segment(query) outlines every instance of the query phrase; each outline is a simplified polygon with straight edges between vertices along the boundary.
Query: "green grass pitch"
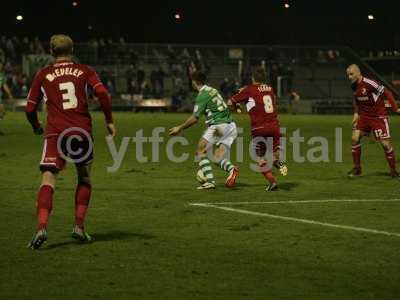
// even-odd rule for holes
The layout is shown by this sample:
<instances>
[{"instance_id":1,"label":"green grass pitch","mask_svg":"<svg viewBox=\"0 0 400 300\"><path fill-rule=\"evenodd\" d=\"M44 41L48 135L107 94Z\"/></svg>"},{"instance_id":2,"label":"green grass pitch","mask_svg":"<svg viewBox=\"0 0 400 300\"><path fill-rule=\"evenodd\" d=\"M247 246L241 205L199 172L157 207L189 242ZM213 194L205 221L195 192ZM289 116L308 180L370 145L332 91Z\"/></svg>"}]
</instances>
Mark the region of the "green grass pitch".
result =
<instances>
[{"instance_id":1,"label":"green grass pitch","mask_svg":"<svg viewBox=\"0 0 400 300\"><path fill-rule=\"evenodd\" d=\"M176 153L190 152L190 160L182 163L169 162L165 153L165 143L160 146L160 162L139 163L135 156L135 143L130 143L120 169L113 174L106 171L113 162L107 147L102 115L94 112L95 158L93 169L93 193L86 227L96 240L90 244L78 245L69 238L72 227L75 180L74 168L71 164L58 178L53 214L48 227L49 240L38 252L25 248L32 235L35 224L34 204L40 177L38 166L42 150L42 137L34 136L22 113L9 113L0 125L6 136L0 136L0 299L7 299L237 299L398 299L400 294L400 236L379 233L400 233L400 202L327 202L293 203L287 201L343 199L399 199L400 181L387 177L387 166L382 148L369 138L363 141L363 178L348 179L345 174L351 167L350 138L351 116L281 116L281 122L290 134L299 127L306 141L313 136L323 136L329 140L329 162L313 163L295 163L288 154L289 176L278 178L281 190L271 193L264 192L265 182L263 177L249 169L250 160L246 150L243 163L239 164L241 172L236 189L229 190L223 186L225 174L214 166L218 189L212 191L197 191L195 178L196 166L193 162L193 153L205 125L199 124L183 133L191 145L176 145ZM148 136L154 127L170 127L184 120L187 114L115 113L115 121L118 131L116 142L118 148L123 137L133 137L140 128ZM343 163L334 163L335 153L334 136L336 127L343 127ZM244 145L247 150L249 124L247 115L234 115L238 125L244 128ZM394 144L400 152L400 122L393 116L391 125ZM283 203L226 204L209 207L190 206L189 203L252 202L266 202L279 201ZM152 158L150 145L145 145L144 153ZM303 145L301 149L303 156L311 146ZM352 228L364 228L380 232L358 231ZM350 227L329 227L322 224L331 224ZM302 223L295 220L310 220L315 223ZM271 218L270 215L293 219ZM221 210L221 206L235 211ZM256 214L246 214L239 211L247 211Z\"/></svg>"}]
</instances>

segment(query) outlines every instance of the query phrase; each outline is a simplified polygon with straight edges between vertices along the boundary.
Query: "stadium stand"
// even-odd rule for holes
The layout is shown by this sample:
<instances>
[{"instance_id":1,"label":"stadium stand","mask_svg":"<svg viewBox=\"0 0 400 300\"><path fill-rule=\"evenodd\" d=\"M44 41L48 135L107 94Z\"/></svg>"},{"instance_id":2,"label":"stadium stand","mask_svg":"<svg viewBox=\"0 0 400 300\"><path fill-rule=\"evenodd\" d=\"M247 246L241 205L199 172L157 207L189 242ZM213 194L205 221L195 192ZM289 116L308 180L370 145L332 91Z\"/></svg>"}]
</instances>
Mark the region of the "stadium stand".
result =
<instances>
[{"instance_id":1,"label":"stadium stand","mask_svg":"<svg viewBox=\"0 0 400 300\"><path fill-rule=\"evenodd\" d=\"M300 95L303 108L298 112L323 113L351 113L351 93L344 71L347 65L354 62L360 64L366 73L384 83L399 96L396 87L400 85L399 79L400 70L392 68L394 62L398 62L400 58L398 51L369 53L367 57L361 57L347 47L329 47L247 46L239 45L214 46L207 45L137 44L127 43L122 37L116 41L108 38L99 38L75 45L75 53L81 62L92 65L97 71L114 99L114 109L135 111L147 109L184 111L192 108L192 91L190 83L190 74L195 70L201 70L207 74L211 85L220 88L226 98L232 95L237 89L250 81L250 68L260 64L267 66L270 82L279 96L282 110L286 111L290 102L290 96L294 91ZM22 38L1 36L0 41L0 60L3 64L8 83L16 98L25 98L29 89L29 82L34 75L37 69L50 62L51 58L44 50L48 47L37 38Z\"/></svg>"}]
</instances>

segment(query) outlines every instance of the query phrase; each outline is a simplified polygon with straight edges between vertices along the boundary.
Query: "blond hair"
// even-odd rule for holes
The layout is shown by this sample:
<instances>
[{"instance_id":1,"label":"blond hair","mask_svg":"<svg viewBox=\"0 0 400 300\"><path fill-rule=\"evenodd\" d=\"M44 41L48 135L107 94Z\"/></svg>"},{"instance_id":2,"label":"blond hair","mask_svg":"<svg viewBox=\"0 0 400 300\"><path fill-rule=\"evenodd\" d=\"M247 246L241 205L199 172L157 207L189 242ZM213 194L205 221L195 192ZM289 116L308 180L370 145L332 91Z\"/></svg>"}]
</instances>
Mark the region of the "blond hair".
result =
<instances>
[{"instance_id":1,"label":"blond hair","mask_svg":"<svg viewBox=\"0 0 400 300\"><path fill-rule=\"evenodd\" d=\"M56 57L61 56L68 56L72 55L73 51L73 42L71 38L69 36L61 34L56 34L58 35L53 35L50 40L50 48L52 55Z\"/></svg>"}]
</instances>

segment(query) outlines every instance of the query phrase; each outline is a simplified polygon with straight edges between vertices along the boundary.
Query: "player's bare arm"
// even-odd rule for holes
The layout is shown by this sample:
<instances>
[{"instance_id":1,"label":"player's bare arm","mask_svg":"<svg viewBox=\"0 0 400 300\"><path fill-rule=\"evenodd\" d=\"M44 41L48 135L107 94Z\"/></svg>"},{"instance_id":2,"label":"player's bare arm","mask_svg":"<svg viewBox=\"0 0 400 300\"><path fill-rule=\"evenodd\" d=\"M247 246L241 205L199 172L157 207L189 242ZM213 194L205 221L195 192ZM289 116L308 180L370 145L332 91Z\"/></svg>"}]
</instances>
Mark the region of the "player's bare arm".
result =
<instances>
[{"instance_id":1,"label":"player's bare arm","mask_svg":"<svg viewBox=\"0 0 400 300\"><path fill-rule=\"evenodd\" d=\"M233 99L229 99L227 102L228 107L232 110L234 110L238 113L241 113L242 111L240 103L235 103L231 100Z\"/></svg>"},{"instance_id":2,"label":"player's bare arm","mask_svg":"<svg viewBox=\"0 0 400 300\"><path fill-rule=\"evenodd\" d=\"M198 122L198 118L192 115L182 124L174 127L169 130L169 135L170 135L174 136L178 134L182 131L192 126Z\"/></svg>"},{"instance_id":3,"label":"player's bare arm","mask_svg":"<svg viewBox=\"0 0 400 300\"><path fill-rule=\"evenodd\" d=\"M12 99L10 100L14 99L14 98L8 85L6 83L5 85L4 83L3 88L7 95L9 99Z\"/></svg>"},{"instance_id":4,"label":"player's bare arm","mask_svg":"<svg viewBox=\"0 0 400 300\"><path fill-rule=\"evenodd\" d=\"M108 123L106 126L108 132L111 137L115 137L116 135L116 129L114 124L112 123Z\"/></svg>"},{"instance_id":5,"label":"player's bare arm","mask_svg":"<svg viewBox=\"0 0 400 300\"><path fill-rule=\"evenodd\" d=\"M353 109L354 113L353 116L352 125L355 126L359 118L358 107L357 103L356 102L354 98L353 101Z\"/></svg>"},{"instance_id":6,"label":"player's bare arm","mask_svg":"<svg viewBox=\"0 0 400 300\"><path fill-rule=\"evenodd\" d=\"M359 118L359 116L357 112L356 111L353 115L352 125L354 126L357 122Z\"/></svg>"},{"instance_id":7,"label":"player's bare arm","mask_svg":"<svg viewBox=\"0 0 400 300\"><path fill-rule=\"evenodd\" d=\"M383 94L386 98L388 101L390 105L392 111L395 113L399 114L400 112L400 108L399 108L393 95L386 87Z\"/></svg>"}]
</instances>

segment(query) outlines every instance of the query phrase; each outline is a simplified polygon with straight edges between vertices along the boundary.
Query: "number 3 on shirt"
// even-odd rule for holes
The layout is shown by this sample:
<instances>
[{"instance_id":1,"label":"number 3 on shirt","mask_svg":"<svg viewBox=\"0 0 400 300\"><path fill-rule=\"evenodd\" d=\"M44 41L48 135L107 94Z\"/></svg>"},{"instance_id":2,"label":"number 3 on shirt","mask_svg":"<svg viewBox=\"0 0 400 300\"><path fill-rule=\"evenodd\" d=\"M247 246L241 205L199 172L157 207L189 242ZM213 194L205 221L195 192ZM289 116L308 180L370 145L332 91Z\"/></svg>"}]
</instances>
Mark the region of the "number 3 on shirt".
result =
<instances>
[{"instance_id":1,"label":"number 3 on shirt","mask_svg":"<svg viewBox=\"0 0 400 300\"><path fill-rule=\"evenodd\" d=\"M71 82L66 82L64 83L60 83L59 86L60 91L62 91L63 105L63 109L65 110L77 108L78 104L78 101L75 92L75 87L73 83Z\"/></svg>"},{"instance_id":2,"label":"number 3 on shirt","mask_svg":"<svg viewBox=\"0 0 400 300\"><path fill-rule=\"evenodd\" d=\"M263 96L264 108L266 113L273 113L274 110L273 103L272 99L270 95L265 95Z\"/></svg>"}]
</instances>

